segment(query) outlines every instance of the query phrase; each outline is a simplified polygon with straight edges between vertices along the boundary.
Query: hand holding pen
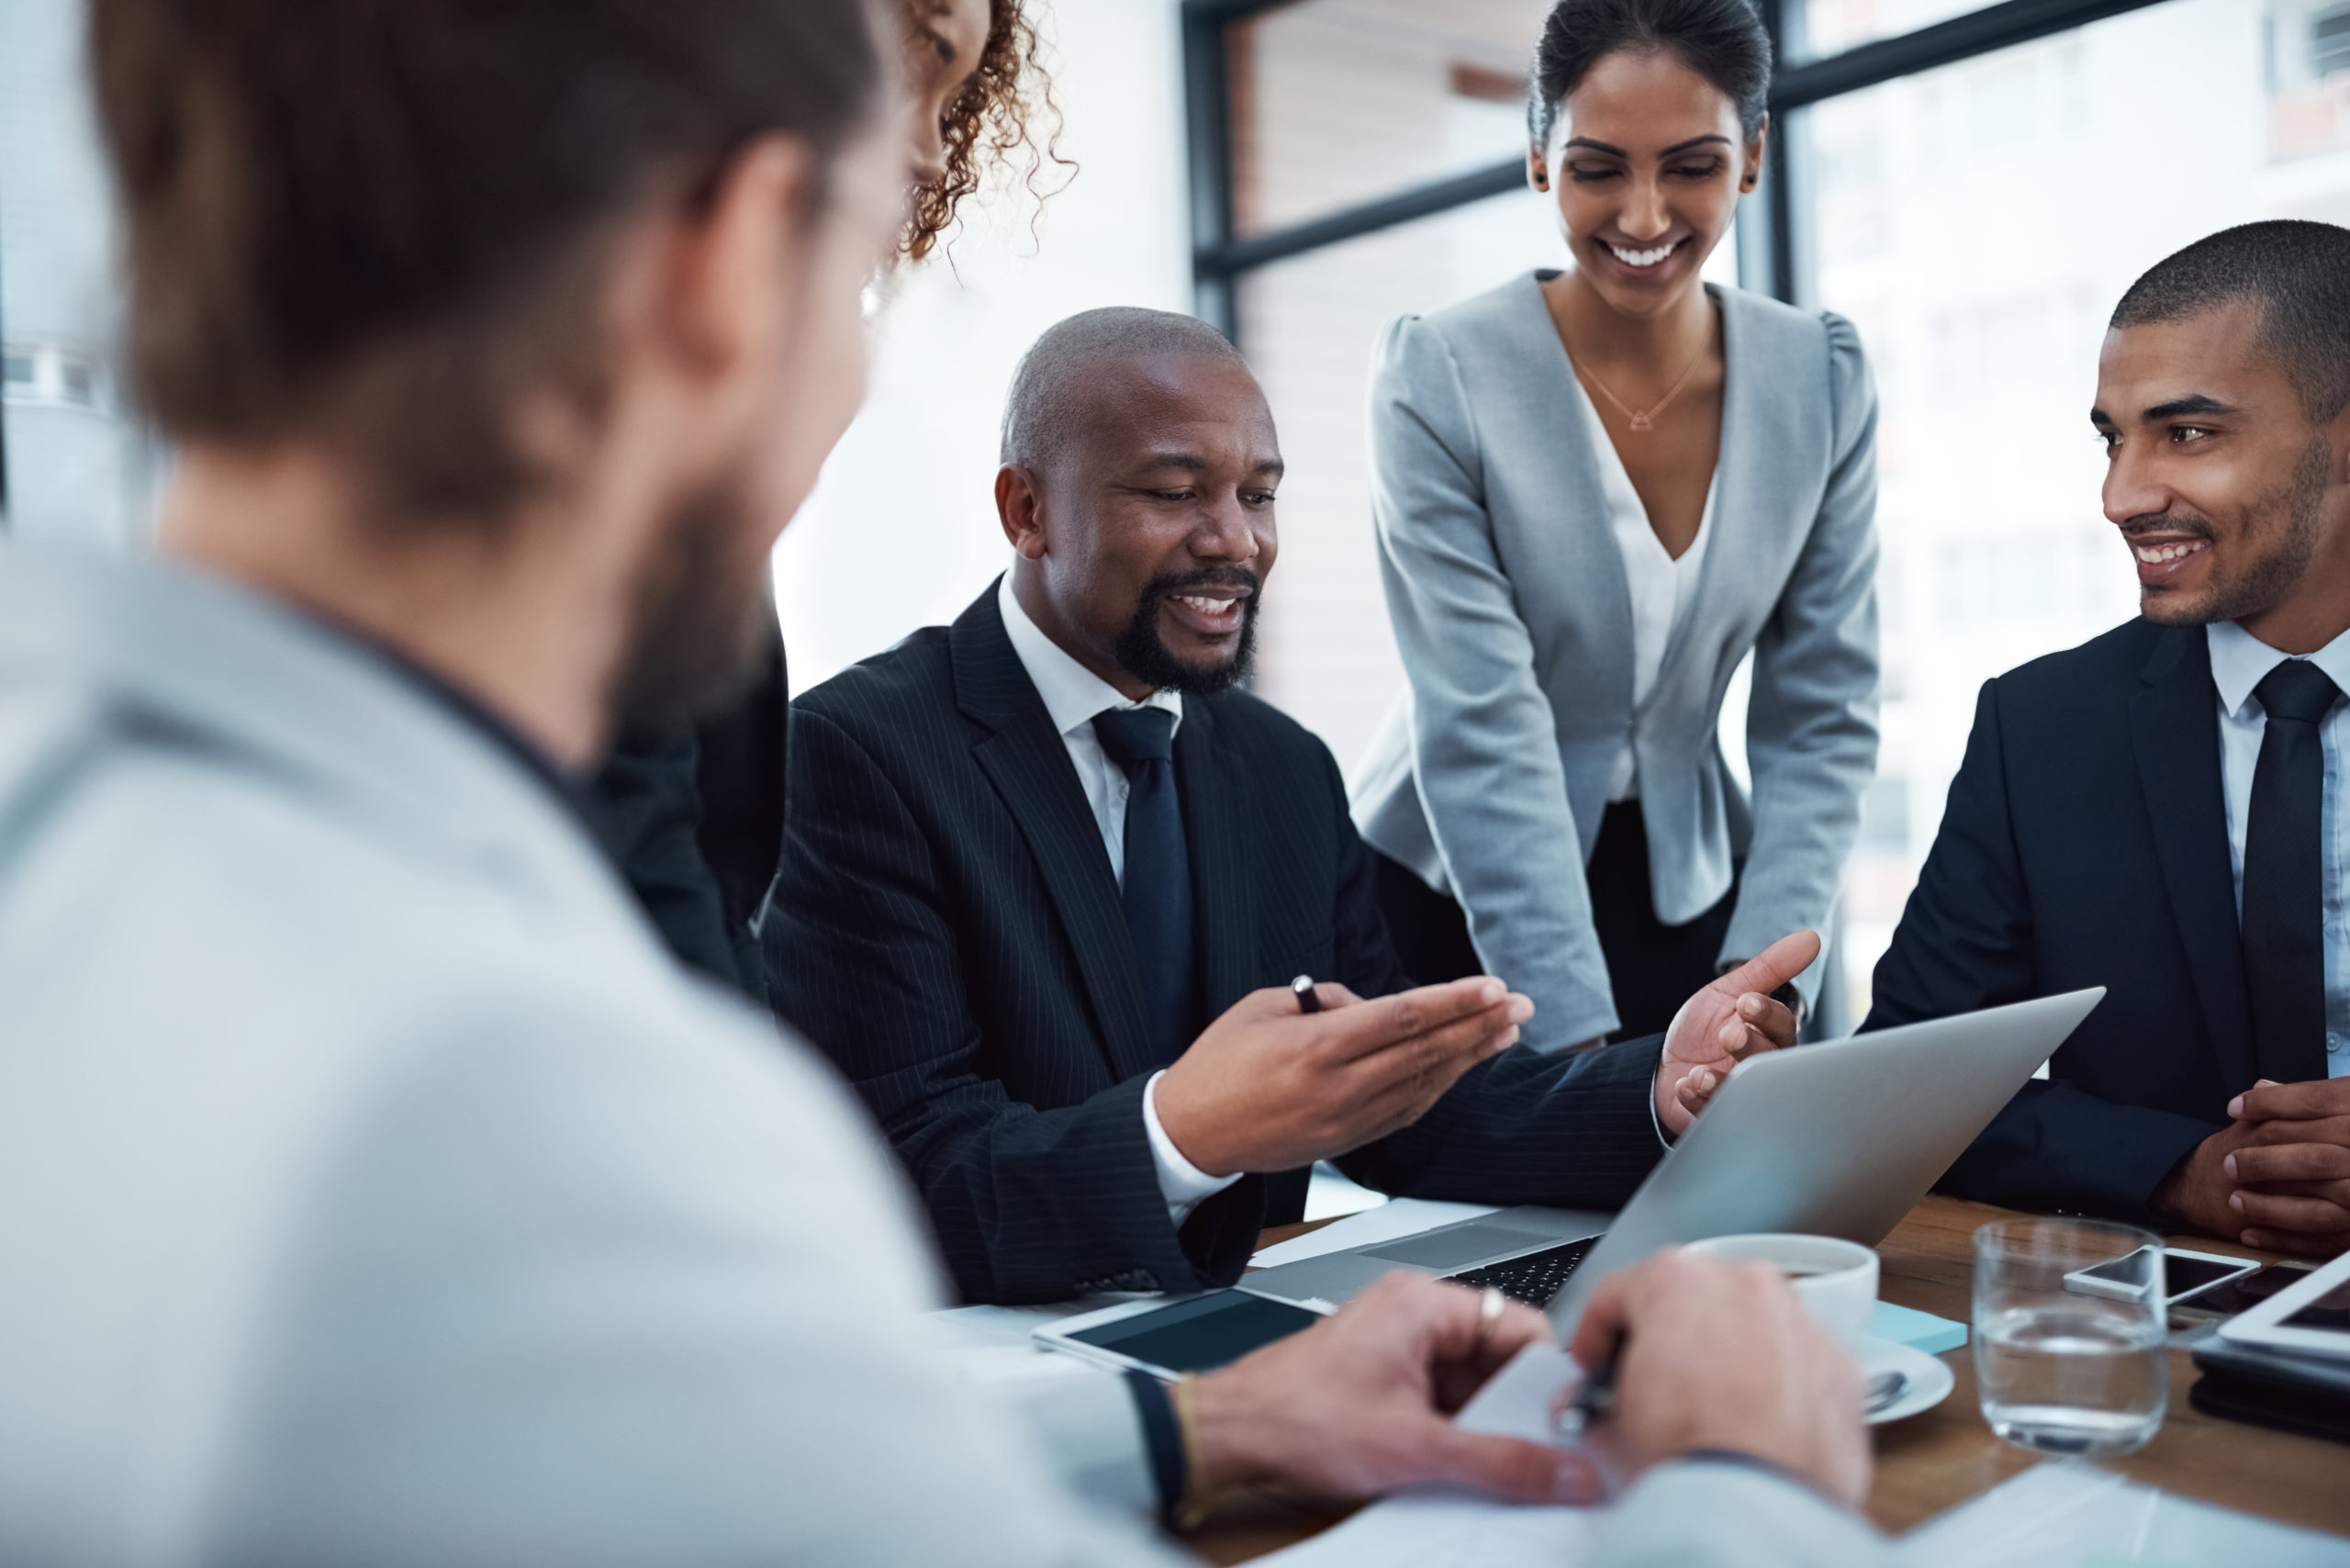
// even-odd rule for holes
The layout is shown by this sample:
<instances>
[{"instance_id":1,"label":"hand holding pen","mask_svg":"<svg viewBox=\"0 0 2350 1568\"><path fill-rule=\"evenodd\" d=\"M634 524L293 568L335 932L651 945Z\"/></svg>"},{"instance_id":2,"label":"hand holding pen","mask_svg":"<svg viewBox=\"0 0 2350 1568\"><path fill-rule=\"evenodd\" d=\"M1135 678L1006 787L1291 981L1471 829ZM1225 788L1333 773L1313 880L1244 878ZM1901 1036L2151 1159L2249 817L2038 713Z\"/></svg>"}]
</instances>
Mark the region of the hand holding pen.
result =
<instances>
[{"instance_id":1,"label":"hand holding pen","mask_svg":"<svg viewBox=\"0 0 2350 1568\"><path fill-rule=\"evenodd\" d=\"M1733 1264L1673 1249L1603 1280L1586 1305L1568 1350L1591 1374L1561 1419L1561 1433L1605 1434L1607 1450L1631 1474L1673 1459L1722 1458L1781 1471L1846 1506L1857 1506L1868 1490L1872 1456L1862 1412L1858 1365L1804 1307L1776 1271L1764 1264Z\"/></svg>"}]
</instances>

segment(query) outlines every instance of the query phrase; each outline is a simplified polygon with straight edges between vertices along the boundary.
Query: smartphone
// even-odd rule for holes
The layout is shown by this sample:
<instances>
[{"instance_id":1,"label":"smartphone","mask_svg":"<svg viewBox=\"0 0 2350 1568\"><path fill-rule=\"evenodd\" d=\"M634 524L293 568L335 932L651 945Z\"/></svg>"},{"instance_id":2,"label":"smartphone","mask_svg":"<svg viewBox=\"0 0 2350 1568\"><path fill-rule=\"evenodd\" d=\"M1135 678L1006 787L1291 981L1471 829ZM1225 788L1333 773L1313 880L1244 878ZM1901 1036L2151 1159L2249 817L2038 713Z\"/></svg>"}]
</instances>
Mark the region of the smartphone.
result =
<instances>
[{"instance_id":1,"label":"smartphone","mask_svg":"<svg viewBox=\"0 0 2350 1568\"><path fill-rule=\"evenodd\" d=\"M2305 1278L2311 1271L2311 1267L2292 1264L2270 1264L2251 1274L2227 1281L2199 1294L2188 1306L2195 1316L2215 1318L2233 1316L2249 1310Z\"/></svg>"},{"instance_id":2,"label":"smartphone","mask_svg":"<svg viewBox=\"0 0 2350 1568\"><path fill-rule=\"evenodd\" d=\"M1323 1316L1306 1308L1236 1290L1225 1290L1170 1304L1160 1302L1132 1303L1041 1326L1031 1336L1040 1344L1110 1367L1142 1371L1167 1379L1219 1369L1254 1350L1311 1326Z\"/></svg>"},{"instance_id":3,"label":"smartphone","mask_svg":"<svg viewBox=\"0 0 2350 1568\"><path fill-rule=\"evenodd\" d=\"M2255 1260L2165 1248L2162 1252L2165 1307L2197 1298L2212 1290L2257 1272L2262 1266ZM2143 1271L2137 1253L2065 1275L2067 1286L2080 1293L2117 1299L2137 1299L2143 1290L2132 1278Z\"/></svg>"}]
</instances>

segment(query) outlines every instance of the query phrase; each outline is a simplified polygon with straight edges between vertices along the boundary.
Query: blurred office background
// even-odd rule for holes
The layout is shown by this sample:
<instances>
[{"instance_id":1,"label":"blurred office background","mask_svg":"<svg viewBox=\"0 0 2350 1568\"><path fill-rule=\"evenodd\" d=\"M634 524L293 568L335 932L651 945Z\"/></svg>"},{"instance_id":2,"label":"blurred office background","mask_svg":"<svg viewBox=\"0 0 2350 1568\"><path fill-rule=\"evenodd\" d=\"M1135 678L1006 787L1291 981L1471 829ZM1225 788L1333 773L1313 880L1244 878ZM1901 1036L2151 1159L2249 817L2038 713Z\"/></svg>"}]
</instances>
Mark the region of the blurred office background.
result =
<instances>
[{"instance_id":1,"label":"blurred office background","mask_svg":"<svg viewBox=\"0 0 2350 1568\"><path fill-rule=\"evenodd\" d=\"M2350 0L1780 0L1763 10L1783 47L1772 167L1715 274L1854 319L1880 378L1886 741L1841 913L1850 1022L1935 828L1984 678L2126 620L2135 604L2130 566L2098 508L2101 459L2085 420L2104 314L2142 268L2201 232L2259 217L2350 220ZM999 398L1021 348L1061 315L1109 302L1197 310L1233 329L1269 391L1291 467L1281 501L1282 566L1267 607L1259 690L1321 733L1349 765L1402 683L1379 592L1368 519L1362 401L1372 335L1397 313L1435 309L1562 255L1547 209L1519 179L1526 63L1546 0L1046 0L1044 23L1073 179L1040 205L1027 189L998 191L943 258L877 290L870 401L778 554L778 596L799 686L957 612L1002 565L990 497ZM0 3L0 339L5 339L5 526L118 549L142 536L162 459L125 415L115 389L106 202L79 84L77 0ZM1032 184L1052 190L1069 172L1048 163Z\"/></svg>"}]
</instances>

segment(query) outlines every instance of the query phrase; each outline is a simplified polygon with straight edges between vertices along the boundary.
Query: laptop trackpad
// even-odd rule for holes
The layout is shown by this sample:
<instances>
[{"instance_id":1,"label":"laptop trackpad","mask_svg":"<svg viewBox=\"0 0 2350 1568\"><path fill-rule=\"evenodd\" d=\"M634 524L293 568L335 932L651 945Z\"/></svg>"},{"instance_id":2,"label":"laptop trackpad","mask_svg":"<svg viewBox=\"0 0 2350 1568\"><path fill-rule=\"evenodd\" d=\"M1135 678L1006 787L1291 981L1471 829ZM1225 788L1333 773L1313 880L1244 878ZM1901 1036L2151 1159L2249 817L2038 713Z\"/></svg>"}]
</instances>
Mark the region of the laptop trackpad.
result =
<instances>
[{"instance_id":1,"label":"laptop trackpad","mask_svg":"<svg viewBox=\"0 0 2350 1568\"><path fill-rule=\"evenodd\" d=\"M1473 1225L1458 1229L1406 1238L1362 1249L1365 1256L1445 1271L1526 1248L1551 1244L1561 1238L1494 1225Z\"/></svg>"}]
</instances>

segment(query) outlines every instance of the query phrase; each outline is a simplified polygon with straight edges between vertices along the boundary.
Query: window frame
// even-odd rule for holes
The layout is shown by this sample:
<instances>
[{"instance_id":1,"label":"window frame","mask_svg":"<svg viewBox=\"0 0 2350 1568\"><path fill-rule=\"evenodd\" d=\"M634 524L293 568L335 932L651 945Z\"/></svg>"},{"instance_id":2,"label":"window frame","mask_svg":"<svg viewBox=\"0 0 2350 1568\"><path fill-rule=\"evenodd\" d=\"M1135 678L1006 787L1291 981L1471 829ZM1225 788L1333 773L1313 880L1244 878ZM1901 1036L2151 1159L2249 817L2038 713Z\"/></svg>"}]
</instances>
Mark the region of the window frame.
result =
<instances>
[{"instance_id":1,"label":"window frame","mask_svg":"<svg viewBox=\"0 0 2350 1568\"><path fill-rule=\"evenodd\" d=\"M1793 113L1821 102L2157 5L2164 0L2005 0L1902 34L1872 40L1825 57L1807 58L1802 37L1805 0L1755 0L1778 60L1768 102L1777 133L1771 137L1761 198L1740 210L1738 263L1741 286L1797 305L1813 299L1808 155ZM1242 239L1236 234L1229 66L1234 27L1297 0L1185 0L1181 9L1194 313L1240 343L1238 286L1252 271L1524 187L1524 161L1512 159L1395 191L1309 220Z\"/></svg>"},{"instance_id":2,"label":"window frame","mask_svg":"<svg viewBox=\"0 0 2350 1568\"><path fill-rule=\"evenodd\" d=\"M6 396L5 374L0 374L0 540L6 540L13 530L9 481L8 449L6 408ZM5 303L5 286L0 286L0 353L6 353L6 321ZM0 254L0 265L5 265L5 254ZM5 220L5 213L0 213L0 220ZM0 285L5 285L5 279L0 279Z\"/></svg>"}]
</instances>

